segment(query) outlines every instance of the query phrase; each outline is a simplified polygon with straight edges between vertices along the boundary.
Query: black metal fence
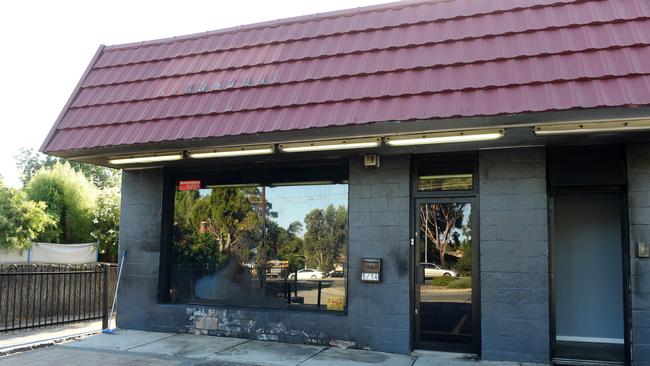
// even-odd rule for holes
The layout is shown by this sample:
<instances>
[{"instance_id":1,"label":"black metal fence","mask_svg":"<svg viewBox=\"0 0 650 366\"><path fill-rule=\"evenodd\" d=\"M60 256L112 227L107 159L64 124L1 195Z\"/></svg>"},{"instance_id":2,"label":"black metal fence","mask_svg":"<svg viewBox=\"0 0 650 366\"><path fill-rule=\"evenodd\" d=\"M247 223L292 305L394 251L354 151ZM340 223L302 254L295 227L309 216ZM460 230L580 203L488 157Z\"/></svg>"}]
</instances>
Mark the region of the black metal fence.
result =
<instances>
[{"instance_id":1,"label":"black metal fence","mask_svg":"<svg viewBox=\"0 0 650 366\"><path fill-rule=\"evenodd\" d=\"M106 264L60 265L44 264L13 264L9 265L0 265L0 332L103 319L103 328L107 328L110 309L113 300L117 267Z\"/></svg>"}]
</instances>

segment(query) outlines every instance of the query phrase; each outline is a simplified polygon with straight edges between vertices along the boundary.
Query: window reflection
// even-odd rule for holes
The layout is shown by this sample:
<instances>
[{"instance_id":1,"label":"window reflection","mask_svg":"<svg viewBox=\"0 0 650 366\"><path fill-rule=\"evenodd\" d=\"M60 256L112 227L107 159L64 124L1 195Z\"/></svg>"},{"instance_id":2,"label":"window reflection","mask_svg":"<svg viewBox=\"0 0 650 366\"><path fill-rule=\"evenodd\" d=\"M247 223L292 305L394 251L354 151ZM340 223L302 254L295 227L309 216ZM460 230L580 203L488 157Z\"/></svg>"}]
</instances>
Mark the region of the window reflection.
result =
<instances>
[{"instance_id":1,"label":"window reflection","mask_svg":"<svg viewBox=\"0 0 650 366\"><path fill-rule=\"evenodd\" d=\"M419 205L418 219L419 257L423 280L419 287L420 297L420 330L419 339L423 342L444 342L468 347L472 341L472 241L471 204L466 202L456 203L427 203Z\"/></svg>"},{"instance_id":2,"label":"window reflection","mask_svg":"<svg viewBox=\"0 0 650 366\"><path fill-rule=\"evenodd\" d=\"M209 186L197 191L176 191L174 207L174 224L171 260L169 299L173 302L203 303L284 308L298 308L340 311L345 310L348 217L347 210L347 185L317 183L276 186Z\"/></svg>"},{"instance_id":3,"label":"window reflection","mask_svg":"<svg viewBox=\"0 0 650 366\"><path fill-rule=\"evenodd\" d=\"M473 174L449 174L447 175L422 175L418 177L418 191L444 191L465 190L469 190L473 189Z\"/></svg>"}]
</instances>

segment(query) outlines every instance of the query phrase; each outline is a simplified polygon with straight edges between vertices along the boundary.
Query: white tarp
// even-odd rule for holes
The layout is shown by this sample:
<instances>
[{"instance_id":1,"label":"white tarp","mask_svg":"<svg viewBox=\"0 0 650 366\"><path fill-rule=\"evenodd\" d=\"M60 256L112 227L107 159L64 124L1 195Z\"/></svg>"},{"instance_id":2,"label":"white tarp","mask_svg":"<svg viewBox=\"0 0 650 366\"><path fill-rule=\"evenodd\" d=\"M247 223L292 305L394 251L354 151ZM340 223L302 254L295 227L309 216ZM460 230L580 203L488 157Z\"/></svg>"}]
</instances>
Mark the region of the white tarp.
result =
<instances>
[{"instance_id":1,"label":"white tarp","mask_svg":"<svg viewBox=\"0 0 650 366\"><path fill-rule=\"evenodd\" d=\"M63 264L80 264L96 262L98 258L97 243L71 244L35 243L34 242L30 250L23 250L22 254L17 250L13 250L9 251L5 250L0 251L0 263L40 263Z\"/></svg>"},{"instance_id":2,"label":"white tarp","mask_svg":"<svg viewBox=\"0 0 650 366\"><path fill-rule=\"evenodd\" d=\"M28 263L28 250L14 250L0 249L0 264L11 263Z\"/></svg>"}]
</instances>

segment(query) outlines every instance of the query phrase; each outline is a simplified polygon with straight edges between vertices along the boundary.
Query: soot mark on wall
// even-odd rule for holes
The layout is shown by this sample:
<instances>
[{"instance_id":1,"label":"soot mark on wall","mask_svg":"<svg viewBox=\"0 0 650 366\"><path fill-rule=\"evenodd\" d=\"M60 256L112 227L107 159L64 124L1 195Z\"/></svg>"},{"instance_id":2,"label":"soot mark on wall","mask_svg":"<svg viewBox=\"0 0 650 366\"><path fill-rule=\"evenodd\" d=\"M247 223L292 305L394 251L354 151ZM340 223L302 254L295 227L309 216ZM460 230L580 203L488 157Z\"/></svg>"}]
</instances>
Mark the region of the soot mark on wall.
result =
<instances>
[{"instance_id":1,"label":"soot mark on wall","mask_svg":"<svg viewBox=\"0 0 650 366\"><path fill-rule=\"evenodd\" d=\"M407 252L399 248L393 248L390 253L390 256L399 276L407 276L409 272L409 266L410 260Z\"/></svg>"}]
</instances>

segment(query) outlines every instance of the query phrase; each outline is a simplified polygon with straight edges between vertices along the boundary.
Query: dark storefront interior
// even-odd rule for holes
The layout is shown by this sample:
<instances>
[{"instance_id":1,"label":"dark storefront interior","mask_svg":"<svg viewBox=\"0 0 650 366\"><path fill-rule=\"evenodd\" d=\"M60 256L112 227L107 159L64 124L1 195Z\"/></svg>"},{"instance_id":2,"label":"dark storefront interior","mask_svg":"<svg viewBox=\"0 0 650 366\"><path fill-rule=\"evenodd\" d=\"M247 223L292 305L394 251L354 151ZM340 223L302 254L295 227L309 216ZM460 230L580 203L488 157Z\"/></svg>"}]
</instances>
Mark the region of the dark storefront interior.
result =
<instances>
[{"instance_id":1,"label":"dark storefront interior","mask_svg":"<svg viewBox=\"0 0 650 366\"><path fill-rule=\"evenodd\" d=\"M548 149L548 177L551 206L552 297L553 321L555 332L553 357L559 363L569 360L581 360L595 363L602 362L623 362L627 357L626 301L627 255L626 173L624 151L620 145L565 149Z\"/></svg>"}]
</instances>

